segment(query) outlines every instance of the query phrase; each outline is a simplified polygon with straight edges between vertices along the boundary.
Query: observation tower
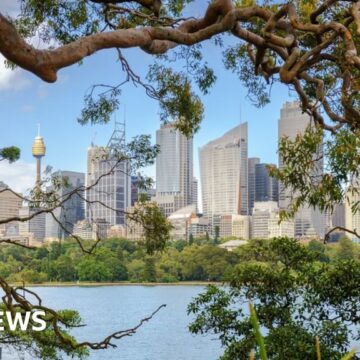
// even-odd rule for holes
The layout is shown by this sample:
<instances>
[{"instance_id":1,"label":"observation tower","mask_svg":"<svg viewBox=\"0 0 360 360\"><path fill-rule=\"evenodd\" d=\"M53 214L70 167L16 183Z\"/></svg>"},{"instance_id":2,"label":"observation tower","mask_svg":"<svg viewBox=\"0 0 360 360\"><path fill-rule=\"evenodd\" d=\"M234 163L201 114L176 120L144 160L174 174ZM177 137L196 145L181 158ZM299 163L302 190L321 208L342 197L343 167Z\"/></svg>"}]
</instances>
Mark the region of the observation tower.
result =
<instances>
[{"instance_id":1,"label":"observation tower","mask_svg":"<svg viewBox=\"0 0 360 360\"><path fill-rule=\"evenodd\" d=\"M45 144L43 139L40 135L40 125L38 125L38 133L34 140L34 142L32 146L32 154L36 159L37 163L36 174L36 184L40 186L41 180L41 158L45 156L46 150Z\"/></svg>"}]
</instances>

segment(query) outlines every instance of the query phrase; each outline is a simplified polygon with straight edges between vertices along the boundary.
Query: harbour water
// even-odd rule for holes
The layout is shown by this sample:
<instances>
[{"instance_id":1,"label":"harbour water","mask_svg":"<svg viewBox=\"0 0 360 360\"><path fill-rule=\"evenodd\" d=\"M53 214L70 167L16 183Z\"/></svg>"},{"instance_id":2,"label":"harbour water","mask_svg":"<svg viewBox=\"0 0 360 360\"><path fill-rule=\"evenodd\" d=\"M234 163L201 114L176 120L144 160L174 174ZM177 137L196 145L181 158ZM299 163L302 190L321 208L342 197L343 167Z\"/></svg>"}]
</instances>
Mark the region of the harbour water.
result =
<instances>
[{"instance_id":1,"label":"harbour water","mask_svg":"<svg viewBox=\"0 0 360 360\"><path fill-rule=\"evenodd\" d=\"M151 314L160 304L167 304L151 320L143 325L133 336L114 341L117 347L104 350L92 351L88 359L95 360L210 360L216 360L222 353L220 342L212 336L193 335L189 333L188 328L191 319L186 312L187 306L191 299L204 290L203 286L176 285L146 286L131 285L127 286L59 287L39 287L31 288L44 299L44 305L60 309L74 309L79 311L86 326L74 329L72 333L79 340L99 341L115 331L135 327L141 319ZM27 359L23 354L10 353L4 349L2 359L6 360Z\"/></svg>"}]
</instances>

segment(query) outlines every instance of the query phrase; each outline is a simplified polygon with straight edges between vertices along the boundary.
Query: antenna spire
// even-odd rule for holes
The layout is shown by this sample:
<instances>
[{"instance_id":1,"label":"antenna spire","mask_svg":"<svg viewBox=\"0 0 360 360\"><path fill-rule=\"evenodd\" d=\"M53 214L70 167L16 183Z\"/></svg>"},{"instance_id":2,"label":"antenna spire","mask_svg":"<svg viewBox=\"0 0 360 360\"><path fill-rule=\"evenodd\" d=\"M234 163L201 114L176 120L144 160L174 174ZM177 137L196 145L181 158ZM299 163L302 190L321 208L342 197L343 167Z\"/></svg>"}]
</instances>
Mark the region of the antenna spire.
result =
<instances>
[{"instance_id":1,"label":"antenna spire","mask_svg":"<svg viewBox=\"0 0 360 360\"><path fill-rule=\"evenodd\" d=\"M37 136L40 137L40 123L37 124L38 132Z\"/></svg>"}]
</instances>

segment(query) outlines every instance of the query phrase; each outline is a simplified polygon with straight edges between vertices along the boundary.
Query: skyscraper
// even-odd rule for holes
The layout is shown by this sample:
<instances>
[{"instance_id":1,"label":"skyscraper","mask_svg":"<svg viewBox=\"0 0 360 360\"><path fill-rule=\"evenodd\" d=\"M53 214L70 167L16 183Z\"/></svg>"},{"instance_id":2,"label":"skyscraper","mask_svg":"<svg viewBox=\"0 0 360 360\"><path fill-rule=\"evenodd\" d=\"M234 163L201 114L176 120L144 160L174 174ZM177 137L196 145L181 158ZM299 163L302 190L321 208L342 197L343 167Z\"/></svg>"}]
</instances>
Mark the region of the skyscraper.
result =
<instances>
[{"instance_id":1,"label":"skyscraper","mask_svg":"<svg viewBox=\"0 0 360 360\"><path fill-rule=\"evenodd\" d=\"M160 198L165 197L170 200L173 199L175 204L173 212L181 208L192 204L193 200L192 186L193 178L193 142L192 138L188 138L182 134L179 130L175 129L173 122L162 125L156 133L156 142L160 147L160 152L156 159L156 199L159 199L159 204L162 202Z\"/></svg>"},{"instance_id":2,"label":"skyscraper","mask_svg":"<svg viewBox=\"0 0 360 360\"><path fill-rule=\"evenodd\" d=\"M135 204L138 200L139 195L138 182L138 176L134 175L132 176L131 177L131 206L134 206Z\"/></svg>"},{"instance_id":3,"label":"skyscraper","mask_svg":"<svg viewBox=\"0 0 360 360\"><path fill-rule=\"evenodd\" d=\"M235 214L248 215L248 160L247 156L248 146L247 123L243 123L230 130L222 136L210 142L199 149L201 184L202 190L203 212L205 217L214 223L214 218L220 215Z\"/></svg>"},{"instance_id":4,"label":"skyscraper","mask_svg":"<svg viewBox=\"0 0 360 360\"><path fill-rule=\"evenodd\" d=\"M192 187L192 204L196 205L195 206L196 212L198 211L198 180L194 177L193 176Z\"/></svg>"},{"instance_id":5,"label":"skyscraper","mask_svg":"<svg viewBox=\"0 0 360 360\"><path fill-rule=\"evenodd\" d=\"M278 202L278 186L279 188L278 182L276 178L270 177L269 172L267 166L272 164L259 163L255 165L255 202L268 201L273 201Z\"/></svg>"},{"instance_id":6,"label":"skyscraper","mask_svg":"<svg viewBox=\"0 0 360 360\"><path fill-rule=\"evenodd\" d=\"M287 137L291 140L295 140L296 136L304 133L306 129L311 123L311 117L307 114L302 112L299 102L286 102L281 109L281 115L278 124L278 130L279 142L282 137ZM303 205L299 210L295 217L295 236L300 237L305 236L310 233L315 233L322 237L325 231L325 216L318 209L314 209ZM279 205L280 209L286 209L290 205L293 194L291 189L287 189L279 182ZM319 176L323 171L323 159L317 161L317 165L315 171ZM279 153L279 168L282 169L284 165L281 157ZM323 151L319 148L319 152Z\"/></svg>"},{"instance_id":7,"label":"skyscraper","mask_svg":"<svg viewBox=\"0 0 360 360\"><path fill-rule=\"evenodd\" d=\"M248 200L249 214L251 214L254 206L255 198L255 166L260 163L260 159L256 157L254 157L248 159Z\"/></svg>"},{"instance_id":8,"label":"skyscraper","mask_svg":"<svg viewBox=\"0 0 360 360\"><path fill-rule=\"evenodd\" d=\"M309 115L305 113L302 113L299 102L286 102L283 106L280 113L280 118L278 122L278 138L279 142L282 137L287 137L291 140L295 140L296 136L304 133L306 129L311 123L311 119ZM280 182L279 187L279 208L284 209L288 207L291 201L291 190L287 189ZM284 165L281 157L279 153L279 168L282 169Z\"/></svg>"},{"instance_id":9,"label":"skyscraper","mask_svg":"<svg viewBox=\"0 0 360 360\"><path fill-rule=\"evenodd\" d=\"M66 198L66 195L79 188L79 194L73 193L62 205L62 206L54 210L54 215L61 224L61 225L55 220L51 214L46 214L46 238L64 239L72 233L73 233L74 225L79 221L84 219L85 215L85 210L84 191L80 189L85 186L85 174L83 173L68 171L59 171L54 173L54 176L67 180L67 186L60 189L57 195L60 200Z\"/></svg>"},{"instance_id":10,"label":"skyscraper","mask_svg":"<svg viewBox=\"0 0 360 360\"><path fill-rule=\"evenodd\" d=\"M86 183L89 188L86 193L87 204L86 205L86 218L91 223L101 220L105 220L110 226L117 225L125 225L125 211L131 204L131 186L130 165L127 160L119 161L125 146L125 124L117 122L115 122L115 129L106 147L92 146L88 151L88 169Z\"/></svg>"}]
</instances>

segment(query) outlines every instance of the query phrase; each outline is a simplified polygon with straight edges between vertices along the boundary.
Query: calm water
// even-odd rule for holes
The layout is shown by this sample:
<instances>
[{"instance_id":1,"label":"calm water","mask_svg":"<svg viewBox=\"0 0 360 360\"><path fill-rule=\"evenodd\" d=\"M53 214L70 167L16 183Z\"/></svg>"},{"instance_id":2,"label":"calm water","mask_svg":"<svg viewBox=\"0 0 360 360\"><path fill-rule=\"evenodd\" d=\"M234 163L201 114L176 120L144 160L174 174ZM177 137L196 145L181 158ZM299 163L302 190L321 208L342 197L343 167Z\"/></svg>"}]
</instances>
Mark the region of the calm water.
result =
<instances>
[{"instance_id":1,"label":"calm water","mask_svg":"<svg viewBox=\"0 0 360 360\"><path fill-rule=\"evenodd\" d=\"M109 334L118 330L134 327L140 319L150 314L161 304L168 304L151 321L144 324L135 335L116 341L117 348L97 351L93 351L88 359L111 360L216 360L222 353L220 343L211 336L195 336L186 331L191 319L186 313L187 304L205 288L201 286L110 286L108 287L61 287L57 288L41 287L33 288L44 300L44 305L59 309L72 308L79 311L87 327L74 329L73 333L80 340L100 341ZM19 355L3 352L2 360L22 359Z\"/></svg>"}]
</instances>

